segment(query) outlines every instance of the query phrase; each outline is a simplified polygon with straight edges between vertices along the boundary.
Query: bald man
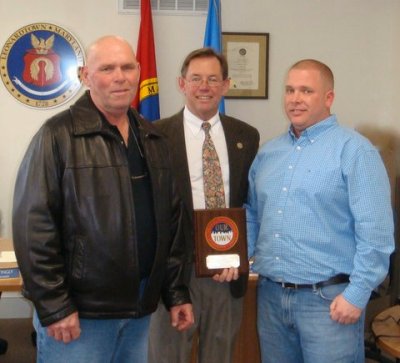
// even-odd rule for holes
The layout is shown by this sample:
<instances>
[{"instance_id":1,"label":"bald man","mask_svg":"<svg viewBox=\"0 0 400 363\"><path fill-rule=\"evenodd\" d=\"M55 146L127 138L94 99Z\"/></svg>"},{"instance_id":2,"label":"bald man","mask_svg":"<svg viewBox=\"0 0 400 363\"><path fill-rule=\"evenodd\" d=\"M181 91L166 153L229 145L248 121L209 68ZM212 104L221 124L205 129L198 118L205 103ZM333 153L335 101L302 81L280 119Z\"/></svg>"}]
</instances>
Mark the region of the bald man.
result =
<instances>
[{"instance_id":1,"label":"bald man","mask_svg":"<svg viewBox=\"0 0 400 363\"><path fill-rule=\"evenodd\" d=\"M147 362L147 349L149 317L156 308L161 294L170 311L172 325L180 331L187 328L194 322L189 294L182 281L182 268L184 261L181 225L183 216L172 179L166 142L159 132L130 107L137 90L140 72L140 66L131 47L126 40L116 36L107 36L99 39L90 46L87 53L87 64L80 72L88 91L71 107L47 120L32 140L19 169L15 190L13 213L13 233L16 254L24 282L24 296L32 301L35 307L34 324L37 334L37 362Z\"/></svg>"}]
</instances>

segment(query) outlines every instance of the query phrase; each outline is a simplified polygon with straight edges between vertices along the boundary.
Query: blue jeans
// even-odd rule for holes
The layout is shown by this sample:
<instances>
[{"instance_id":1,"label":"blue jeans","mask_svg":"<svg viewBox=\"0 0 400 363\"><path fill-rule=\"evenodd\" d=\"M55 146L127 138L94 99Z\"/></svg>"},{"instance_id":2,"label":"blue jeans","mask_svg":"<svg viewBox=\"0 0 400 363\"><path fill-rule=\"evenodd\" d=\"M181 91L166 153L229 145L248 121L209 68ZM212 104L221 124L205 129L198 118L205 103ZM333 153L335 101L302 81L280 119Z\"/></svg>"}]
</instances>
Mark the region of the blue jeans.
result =
<instances>
[{"instance_id":1,"label":"blue jeans","mask_svg":"<svg viewBox=\"0 0 400 363\"><path fill-rule=\"evenodd\" d=\"M293 289L283 288L278 284L260 276L258 284L257 310L258 316L257 320L262 359L262 363L361 363L365 361L364 354L364 329L365 311L355 324L344 325L331 320L329 313L332 300L344 290L348 283L333 285L319 289Z\"/></svg>"},{"instance_id":2,"label":"blue jeans","mask_svg":"<svg viewBox=\"0 0 400 363\"><path fill-rule=\"evenodd\" d=\"M80 319L81 334L79 338L67 344L57 341L53 338L47 335L47 328L42 327L35 312L33 320L33 323L37 333L37 363L109 363L113 362L118 363L147 363L148 339L148 332L150 319L150 315L137 319Z\"/></svg>"}]
</instances>

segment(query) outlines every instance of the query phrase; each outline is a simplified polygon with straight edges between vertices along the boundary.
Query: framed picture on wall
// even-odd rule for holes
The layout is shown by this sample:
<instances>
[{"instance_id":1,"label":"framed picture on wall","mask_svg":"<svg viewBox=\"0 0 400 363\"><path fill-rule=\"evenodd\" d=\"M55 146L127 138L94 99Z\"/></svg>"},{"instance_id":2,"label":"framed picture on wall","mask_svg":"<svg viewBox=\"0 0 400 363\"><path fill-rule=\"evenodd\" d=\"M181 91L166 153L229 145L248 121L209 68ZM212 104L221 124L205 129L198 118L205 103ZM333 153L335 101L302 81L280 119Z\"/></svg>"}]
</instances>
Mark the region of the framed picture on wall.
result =
<instances>
[{"instance_id":1,"label":"framed picture on wall","mask_svg":"<svg viewBox=\"0 0 400 363\"><path fill-rule=\"evenodd\" d=\"M227 59L229 68L230 88L225 98L240 99L268 99L268 65L269 43L269 33L252 33L222 32L222 44L223 52Z\"/></svg>"}]
</instances>

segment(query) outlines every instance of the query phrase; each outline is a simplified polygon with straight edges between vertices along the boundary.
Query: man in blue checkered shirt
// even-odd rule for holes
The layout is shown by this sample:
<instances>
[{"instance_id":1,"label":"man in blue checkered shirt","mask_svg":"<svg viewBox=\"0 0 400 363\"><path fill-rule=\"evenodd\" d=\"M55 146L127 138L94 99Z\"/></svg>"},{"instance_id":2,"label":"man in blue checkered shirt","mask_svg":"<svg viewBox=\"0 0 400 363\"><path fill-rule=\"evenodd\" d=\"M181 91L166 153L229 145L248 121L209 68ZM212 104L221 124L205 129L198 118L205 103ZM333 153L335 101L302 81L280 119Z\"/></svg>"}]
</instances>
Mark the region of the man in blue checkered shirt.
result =
<instances>
[{"instance_id":1,"label":"man in blue checkered shirt","mask_svg":"<svg viewBox=\"0 0 400 363\"><path fill-rule=\"evenodd\" d=\"M249 196L247 206L249 255L254 257L253 270L259 274L258 293L258 328L263 363L297 363L364 362L364 325L365 309L371 293L387 276L390 256L394 249L393 224L389 180L378 151L368 140L356 132L339 125L335 116L329 111L334 99L334 79L331 69L319 61L309 59L297 62L290 69L287 75L284 100L286 113L291 123L288 132L266 143L260 150L250 169L249 180Z\"/></svg>"}]
</instances>

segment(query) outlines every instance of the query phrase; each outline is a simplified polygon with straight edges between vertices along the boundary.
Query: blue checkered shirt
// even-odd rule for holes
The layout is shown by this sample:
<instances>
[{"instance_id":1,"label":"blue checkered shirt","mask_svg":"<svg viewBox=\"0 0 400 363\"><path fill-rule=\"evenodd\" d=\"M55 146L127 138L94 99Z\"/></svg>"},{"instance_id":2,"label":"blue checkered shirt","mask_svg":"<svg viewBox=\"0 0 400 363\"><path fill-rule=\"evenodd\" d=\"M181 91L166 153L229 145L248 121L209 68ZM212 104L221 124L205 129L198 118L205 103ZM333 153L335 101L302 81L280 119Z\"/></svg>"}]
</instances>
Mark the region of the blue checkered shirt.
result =
<instances>
[{"instance_id":1,"label":"blue checkered shirt","mask_svg":"<svg viewBox=\"0 0 400 363\"><path fill-rule=\"evenodd\" d=\"M385 168L377 150L368 140L356 132L338 125L335 114L305 130L298 139L291 131L265 144L260 150L250 170L247 210L249 256L254 256L253 271L276 281L307 284L326 280L339 273L350 274L350 282L343 294L347 301L361 308L365 307L372 291L387 277L390 255L394 248L394 231L389 182Z\"/></svg>"}]
</instances>

